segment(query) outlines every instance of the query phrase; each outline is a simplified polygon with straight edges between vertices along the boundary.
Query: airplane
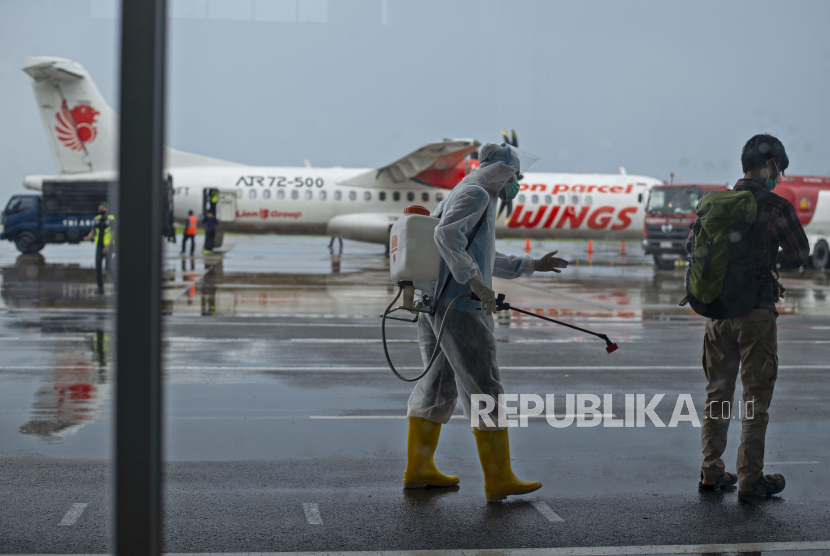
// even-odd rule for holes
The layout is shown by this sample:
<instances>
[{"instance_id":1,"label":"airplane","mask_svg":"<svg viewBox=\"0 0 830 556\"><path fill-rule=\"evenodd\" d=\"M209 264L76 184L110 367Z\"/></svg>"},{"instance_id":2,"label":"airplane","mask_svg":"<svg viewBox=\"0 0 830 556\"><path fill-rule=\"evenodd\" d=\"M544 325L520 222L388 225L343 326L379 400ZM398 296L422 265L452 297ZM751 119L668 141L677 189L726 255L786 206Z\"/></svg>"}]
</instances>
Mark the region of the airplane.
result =
<instances>
[{"instance_id":1,"label":"airplane","mask_svg":"<svg viewBox=\"0 0 830 556\"><path fill-rule=\"evenodd\" d=\"M250 166L164 147L167 180L172 188L175 221L182 223L191 209L197 216L211 209L216 212L220 232L298 234L324 234L339 238L387 245L390 227L410 204L418 204L432 211L459 181L478 166L476 154L481 142L466 138L432 142L385 166L375 169L259 166ZM628 175L621 166L619 174L592 174L525 172L520 181L520 193L496 228L497 238L557 238L637 240L642 236L644 208L649 188L664 182L647 176ZM75 181L116 179L116 144L119 118L105 101L87 71L75 61L55 57L25 57L23 71L29 75L59 176L32 175L24 178L24 187L39 191L44 180L57 179ZM221 245L221 233L217 233L217 246Z\"/></svg>"}]
</instances>

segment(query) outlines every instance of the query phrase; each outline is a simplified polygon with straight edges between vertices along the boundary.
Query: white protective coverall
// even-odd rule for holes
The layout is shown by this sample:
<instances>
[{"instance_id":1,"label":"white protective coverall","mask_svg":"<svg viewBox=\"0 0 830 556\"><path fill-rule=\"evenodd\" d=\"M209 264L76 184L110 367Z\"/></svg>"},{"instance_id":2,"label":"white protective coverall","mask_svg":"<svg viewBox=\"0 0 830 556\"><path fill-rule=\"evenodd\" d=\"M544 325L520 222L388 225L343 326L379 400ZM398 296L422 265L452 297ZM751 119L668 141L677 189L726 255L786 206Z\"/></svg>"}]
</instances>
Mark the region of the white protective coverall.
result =
<instances>
[{"instance_id":1,"label":"white protective coverall","mask_svg":"<svg viewBox=\"0 0 830 556\"><path fill-rule=\"evenodd\" d=\"M495 402L503 391L496 359L496 343L493 331L493 318L479 309L480 303L467 298L460 299L448 313L446 308L457 295L473 291L467 282L476 275L486 287L492 289L492 277L511 279L534 274L534 261L530 255L508 256L495 251L495 220L500 191L519 169L502 161L493 163L482 163L481 167L464 178L433 213L441 218L435 230L435 240L443 260L439 274L438 289L446 283L438 298L435 316L422 314L419 323L419 345L424 364L428 364L433 352L441 323L447 319L439 354L429 372L418 381L408 401L408 418L416 417L443 424L451 419L460 392L464 415L469 420L471 416L471 394L489 394ZM481 150L481 160L494 153L500 157L497 145L485 145ZM482 223L469 248L465 249L472 231L483 217ZM482 430L500 430L505 427L487 427L482 420L477 427ZM498 426L496 402L496 409L490 415L493 424Z\"/></svg>"}]
</instances>

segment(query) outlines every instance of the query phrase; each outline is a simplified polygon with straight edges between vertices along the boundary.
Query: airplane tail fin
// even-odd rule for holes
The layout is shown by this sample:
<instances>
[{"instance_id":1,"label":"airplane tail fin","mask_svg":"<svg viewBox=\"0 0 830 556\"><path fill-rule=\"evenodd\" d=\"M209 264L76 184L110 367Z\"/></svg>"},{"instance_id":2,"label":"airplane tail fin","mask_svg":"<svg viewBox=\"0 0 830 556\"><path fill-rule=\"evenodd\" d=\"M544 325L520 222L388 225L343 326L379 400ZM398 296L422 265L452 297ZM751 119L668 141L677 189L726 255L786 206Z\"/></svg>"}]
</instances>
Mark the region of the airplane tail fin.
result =
<instances>
[{"instance_id":1,"label":"airplane tail fin","mask_svg":"<svg viewBox=\"0 0 830 556\"><path fill-rule=\"evenodd\" d=\"M86 70L79 64L68 59L53 57L26 57L24 61L24 71L29 75L40 113L58 171L62 173L72 173L116 170L116 144L117 116L105 101Z\"/></svg>"},{"instance_id":2,"label":"airplane tail fin","mask_svg":"<svg viewBox=\"0 0 830 556\"><path fill-rule=\"evenodd\" d=\"M57 169L62 174L117 171L118 116L105 101L85 68L72 60L56 57L26 57L23 69L29 76ZM165 147L165 164L166 168L202 166L234 166L239 164L231 162Z\"/></svg>"}]
</instances>

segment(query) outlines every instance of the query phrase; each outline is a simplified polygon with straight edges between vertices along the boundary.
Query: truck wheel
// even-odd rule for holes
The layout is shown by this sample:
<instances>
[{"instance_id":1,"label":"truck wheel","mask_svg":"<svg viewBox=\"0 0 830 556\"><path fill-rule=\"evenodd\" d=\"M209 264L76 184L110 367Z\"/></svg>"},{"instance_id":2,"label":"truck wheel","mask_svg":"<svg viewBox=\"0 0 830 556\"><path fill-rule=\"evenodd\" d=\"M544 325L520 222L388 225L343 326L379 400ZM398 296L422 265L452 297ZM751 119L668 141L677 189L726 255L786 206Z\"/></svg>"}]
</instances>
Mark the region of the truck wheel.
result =
<instances>
[{"instance_id":1,"label":"truck wheel","mask_svg":"<svg viewBox=\"0 0 830 556\"><path fill-rule=\"evenodd\" d=\"M37 236L32 232L25 231L18 233L15 237L15 245L20 252L26 254L33 254L38 252L42 249L43 245L38 241Z\"/></svg>"},{"instance_id":2,"label":"truck wheel","mask_svg":"<svg viewBox=\"0 0 830 556\"><path fill-rule=\"evenodd\" d=\"M813 254L811 258L813 269L821 270L827 267L830 260L830 249L826 241L820 240L815 245Z\"/></svg>"},{"instance_id":3,"label":"truck wheel","mask_svg":"<svg viewBox=\"0 0 830 556\"><path fill-rule=\"evenodd\" d=\"M653 256L654 264L658 269L667 270L674 268L675 264L675 259L668 260L664 260L658 253L654 253Z\"/></svg>"}]
</instances>

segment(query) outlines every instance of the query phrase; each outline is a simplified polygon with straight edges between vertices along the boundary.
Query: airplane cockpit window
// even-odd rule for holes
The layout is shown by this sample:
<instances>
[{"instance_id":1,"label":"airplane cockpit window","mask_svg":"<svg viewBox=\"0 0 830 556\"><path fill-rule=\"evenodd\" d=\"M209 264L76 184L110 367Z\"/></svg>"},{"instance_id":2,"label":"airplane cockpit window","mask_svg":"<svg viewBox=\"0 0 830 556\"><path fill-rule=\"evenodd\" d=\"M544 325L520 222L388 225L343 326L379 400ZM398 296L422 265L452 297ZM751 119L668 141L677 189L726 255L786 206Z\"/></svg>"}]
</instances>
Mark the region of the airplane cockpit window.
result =
<instances>
[{"instance_id":1,"label":"airplane cockpit window","mask_svg":"<svg viewBox=\"0 0 830 556\"><path fill-rule=\"evenodd\" d=\"M255 189L251 189L250 191L249 189L249 198L251 199L255 199L257 195L257 194Z\"/></svg>"},{"instance_id":2,"label":"airplane cockpit window","mask_svg":"<svg viewBox=\"0 0 830 556\"><path fill-rule=\"evenodd\" d=\"M356 200L357 196L357 195L355 191L351 191L350 193L349 191L349 200L354 201Z\"/></svg>"},{"instance_id":3,"label":"airplane cockpit window","mask_svg":"<svg viewBox=\"0 0 830 556\"><path fill-rule=\"evenodd\" d=\"M518 196L517 200L519 204L524 204L526 201L526 196L523 194L522 194Z\"/></svg>"},{"instance_id":4,"label":"airplane cockpit window","mask_svg":"<svg viewBox=\"0 0 830 556\"><path fill-rule=\"evenodd\" d=\"M584 201L584 205L589 206L593 205L592 204L592 196L589 195L585 197Z\"/></svg>"},{"instance_id":5,"label":"airplane cockpit window","mask_svg":"<svg viewBox=\"0 0 830 556\"><path fill-rule=\"evenodd\" d=\"M537 195L532 195L531 199L531 203L534 204L538 204L539 200L539 196Z\"/></svg>"},{"instance_id":6,"label":"airplane cockpit window","mask_svg":"<svg viewBox=\"0 0 830 556\"><path fill-rule=\"evenodd\" d=\"M566 201L565 196L563 195L559 195L557 198L557 204L562 205L564 205Z\"/></svg>"},{"instance_id":7,"label":"airplane cockpit window","mask_svg":"<svg viewBox=\"0 0 830 556\"><path fill-rule=\"evenodd\" d=\"M291 199L295 200L299 198L299 193L297 190L293 190L291 193Z\"/></svg>"},{"instance_id":8,"label":"airplane cockpit window","mask_svg":"<svg viewBox=\"0 0 830 556\"><path fill-rule=\"evenodd\" d=\"M386 192L380 191L378 197L380 201L385 201L386 199Z\"/></svg>"},{"instance_id":9,"label":"airplane cockpit window","mask_svg":"<svg viewBox=\"0 0 830 556\"><path fill-rule=\"evenodd\" d=\"M545 195L544 200L545 204L547 205L551 205L552 203L552 197L549 195Z\"/></svg>"},{"instance_id":10,"label":"airplane cockpit window","mask_svg":"<svg viewBox=\"0 0 830 556\"><path fill-rule=\"evenodd\" d=\"M396 201L400 201L401 197L400 192L393 192L393 200Z\"/></svg>"},{"instance_id":11,"label":"airplane cockpit window","mask_svg":"<svg viewBox=\"0 0 830 556\"><path fill-rule=\"evenodd\" d=\"M271 194L270 190L263 190L262 195L263 199L270 199L271 195Z\"/></svg>"},{"instance_id":12,"label":"airplane cockpit window","mask_svg":"<svg viewBox=\"0 0 830 556\"><path fill-rule=\"evenodd\" d=\"M368 192L364 192L364 200L367 201L371 201L372 196L371 193L372 192L366 191Z\"/></svg>"},{"instance_id":13,"label":"airplane cockpit window","mask_svg":"<svg viewBox=\"0 0 830 556\"><path fill-rule=\"evenodd\" d=\"M435 200L439 202L443 200L444 197L442 192L437 192L435 196Z\"/></svg>"},{"instance_id":14,"label":"airplane cockpit window","mask_svg":"<svg viewBox=\"0 0 830 556\"><path fill-rule=\"evenodd\" d=\"M342 198L342 192L340 191L335 191L334 194L334 200L336 201L340 201Z\"/></svg>"},{"instance_id":15,"label":"airplane cockpit window","mask_svg":"<svg viewBox=\"0 0 830 556\"><path fill-rule=\"evenodd\" d=\"M313 197L313 192L310 190L306 190L304 193L304 198L307 200L311 200Z\"/></svg>"},{"instance_id":16,"label":"airplane cockpit window","mask_svg":"<svg viewBox=\"0 0 830 556\"><path fill-rule=\"evenodd\" d=\"M415 199L415 194L412 192L408 192L407 195L407 199L409 202L413 202Z\"/></svg>"},{"instance_id":17,"label":"airplane cockpit window","mask_svg":"<svg viewBox=\"0 0 830 556\"><path fill-rule=\"evenodd\" d=\"M326 191L321 190L319 193L319 199L322 200L326 200L327 195L326 192Z\"/></svg>"},{"instance_id":18,"label":"airplane cockpit window","mask_svg":"<svg viewBox=\"0 0 830 556\"><path fill-rule=\"evenodd\" d=\"M571 204L576 205L580 204L579 203L579 196L577 195L572 195L571 198Z\"/></svg>"},{"instance_id":19,"label":"airplane cockpit window","mask_svg":"<svg viewBox=\"0 0 830 556\"><path fill-rule=\"evenodd\" d=\"M280 188L277 192L277 199L279 199L281 200L285 198L285 190L281 189Z\"/></svg>"},{"instance_id":20,"label":"airplane cockpit window","mask_svg":"<svg viewBox=\"0 0 830 556\"><path fill-rule=\"evenodd\" d=\"M429 202L429 193L427 192L423 192L422 195L422 201L425 202Z\"/></svg>"}]
</instances>

